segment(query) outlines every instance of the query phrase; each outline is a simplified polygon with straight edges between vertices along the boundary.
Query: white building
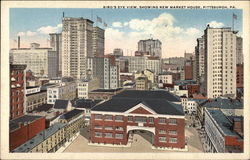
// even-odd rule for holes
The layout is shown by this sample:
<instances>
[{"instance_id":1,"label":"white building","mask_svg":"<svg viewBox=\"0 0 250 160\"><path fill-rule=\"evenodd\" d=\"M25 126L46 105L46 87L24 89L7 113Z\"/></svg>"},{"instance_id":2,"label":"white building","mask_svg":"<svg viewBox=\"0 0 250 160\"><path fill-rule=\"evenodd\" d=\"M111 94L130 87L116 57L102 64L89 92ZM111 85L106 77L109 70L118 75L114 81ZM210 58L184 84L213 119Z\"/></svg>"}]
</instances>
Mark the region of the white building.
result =
<instances>
[{"instance_id":1,"label":"white building","mask_svg":"<svg viewBox=\"0 0 250 160\"><path fill-rule=\"evenodd\" d=\"M81 98L88 99L89 97L88 98L88 93L91 91L99 88L99 83L100 83L98 78L94 78L96 79L86 80L79 80L78 83L77 87L78 91L77 94L79 95L76 97Z\"/></svg>"},{"instance_id":2,"label":"white building","mask_svg":"<svg viewBox=\"0 0 250 160\"><path fill-rule=\"evenodd\" d=\"M77 86L75 82L62 82L62 83L50 86L51 87L47 88L47 103L50 104L54 104L57 99L64 100L71 100L75 98L76 98L76 92Z\"/></svg>"},{"instance_id":3,"label":"white building","mask_svg":"<svg viewBox=\"0 0 250 160\"><path fill-rule=\"evenodd\" d=\"M149 57L146 59L146 68L144 69L148 69L152 71L157 75L160 73L161 73L161 60L159 58L155 58Z\"/></svg>"},{"instance_id":4,"label":"white building","mask_svg":"<svg viewBox=\"0 0 250 160\"><path fill-rule=\"evenodd\" d=\"M180 89L180 86L176 85L174 85L174 89L169 92L178 96L184 96L188 97L188 90L184 90Z\"/></svg>"},{"instance_id":5,"label":"white building","mask_svg":"<svg viewBox=\"0 0 250 160\"><path fill-rule=\"evenodd\" d=\"M115 65L112 65L110 61L112 60L108 58L104 58L104 89L115 89L119 87L119 67Z\"/></svg>"},{"instance_id":6,"label":"white building","mask_svg":"<svg viewBox=\"0 0 250 160\"><path fill-rule=\"evenodd\" d=\"M205 41L205 84L205 95L209 98L219 97L225 95L233 97L237 96L236 95L236 32L232 31L231 28L212 28L208 25L205 31L204 37Z\"/></svg>"},{"instance_id":7,"label":"white building","mask_svg":"<svg viewBox=\"0 0 250 160\"><path fill-rule=\"evenodd\" d=\"M237 60L236 58L236 64L243 64L244 60L243 59L243 49L242 51L243 47L242 43L243 43L242 37L237 37L236 40L236 56Z\"/></svg>"},{"instance_id":8,"label":"white building","mask_svg":"<svg viewBox=\"0 0 250 160\"><path fill-rule=\"evenodd\" d=\"M171 74L159 74L158 77L158 83L172 84L173 82L173 78Z\"/></svg>"},{"instance_id":9,"label":"white building","mask_svg":"<svg viewBox=\"0 0 250 160\"><path fill-rule=\"evenodd\" d=\"M62 22L63 26L62 31L62 76L78 78L79 79L88 77L87 76L87 57L93 57L92 33L93 29L93 22L87 19L79 18L72 18L64 17Z\"/></svg>"},{"instance_id":10,"label":"white building","mask_svg":"<svg viewBox=\"0 0 250 160\"><path fill-rule=\"evenodd\" d=\"M10 49L10 61L14 64L26 64L27 66L27 70L31 70L34 74L35 76L42 77L56 77L58 72L57 53L50 48L39 48L40 45L36 43L31 43L31 47L29 48Z\"/></svg>"},{"instance_id":11,"label":"white building","mask_svg":"<svg viewBox=\"0 0 250 160\"><path fill-rule=\"evenodd\" d=\"M37 86L33 87L26 87L25 94L27 95L40 92L40 86Z\"/></svg>"},{"instance_id":12,"label":"white building","mask_svg":"<svg viewBox=\"0 0 250 160\"><path fill-rule=\"evenodd\" d=\"M129 56L125 58L128 58L128 64L129 72L135 72L139 71L140 72L146 69L146 57L132 56Z\"/></svg>"}]
</instances>

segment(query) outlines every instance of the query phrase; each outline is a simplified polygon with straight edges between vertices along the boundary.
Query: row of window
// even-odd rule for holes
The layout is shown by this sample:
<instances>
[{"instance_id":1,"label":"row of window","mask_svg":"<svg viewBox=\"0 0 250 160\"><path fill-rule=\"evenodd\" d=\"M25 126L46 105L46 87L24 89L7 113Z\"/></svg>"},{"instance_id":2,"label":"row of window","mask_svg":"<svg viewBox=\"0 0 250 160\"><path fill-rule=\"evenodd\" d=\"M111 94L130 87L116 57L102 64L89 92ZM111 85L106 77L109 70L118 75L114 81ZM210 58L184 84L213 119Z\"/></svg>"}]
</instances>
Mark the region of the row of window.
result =
<instances>
[{"instance_id":1,"label":"row of window","mask_svg":"<svg viewBox=\"0 0 250 160\"><path fill-rule=\"evenodd\" d=\"M123 131L123 127L117 126L112 127L114 126L105 126L104 129L107 130L113 130L115 127L115 130L122 131ZM96 129L103 129L103 126L97 125L93 128Z\"/></svg>"},{"instance_id":2,"label":"row of window","mask_svg":"<svg viewBox=\"0 0 250 160\"><path fill-rule=\"evenodd\" d=\"M147 118L149 123L154 123L154 118L152 117L146 118L148 117L141 117L137 116L133 117L134 116L128 116L128 122L145 123L147 122ZM112 115L101 115L97 114L96 116L95 114L95 120L102 120L104 119L106 121L113 121L113 117ZM124 121L123 116L119 115L115 115L117 116L114 116L115 117L115 121ZM169 119L169 124L174 125L176 125L177 124L177 120L175 119ZM167 123L166 118L159 118L159 123L161 124L165 124Z\"/></svg>"},{"instance_id":3,"label":"row of window","mask_svg":"<svg viewBox=\"0 0 250 160\"><path fill-rule=\"evenodd\" d=\"M167 138L165 137L159 137L159 142L165 142L166 143L167 142ZM169 143L177 143L177 138L169 138Z\"/></svg>"},{"instance_id":4,"label":"row of window","mask_svg":"<svg viewBox=\"0 0 250 160\"><path fill-rule=\"evenodd\" d=\"M109 138L113 138L113 134L111 133L107 133L95 132L95 137L100 138L100 137ZM120 134L116 133L114 137L114 138L119 139L123 139L123 134Z\"/></svg>"},{"instance_id":5,"label":"row of window","mask_svg":"<svg viewBox=\"0 0 250 160\"><path fill-rule=\"evenodd\" d=\"M168 133L170 135L177 135L177 131L175 130L169 130ZM159 134L167 134L167 130L160 129L159 132Z\"/></svg>"}]
</instances>

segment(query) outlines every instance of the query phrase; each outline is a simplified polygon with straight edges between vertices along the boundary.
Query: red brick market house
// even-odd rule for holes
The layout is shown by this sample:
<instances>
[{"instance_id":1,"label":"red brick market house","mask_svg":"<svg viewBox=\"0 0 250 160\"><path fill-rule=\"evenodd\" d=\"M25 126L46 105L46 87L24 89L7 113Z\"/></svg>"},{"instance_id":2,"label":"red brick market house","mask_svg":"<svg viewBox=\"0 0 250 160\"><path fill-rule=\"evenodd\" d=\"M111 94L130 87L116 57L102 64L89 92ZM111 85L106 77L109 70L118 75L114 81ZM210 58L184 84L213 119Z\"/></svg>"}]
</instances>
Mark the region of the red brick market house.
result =
<instances>
[{"instance_id":1,"label":"red brick market house","mask_svg":"<svg viewBox=\"0 0 250 160\"><path fill-rule=\"evenodd\" d=\"M152 148L156 148L182 150L186 150L185 141L185 122L183 109L181 107L179 98L166 91L149 91L127 90L115 96L111 99L92 108L91 113L90 144L109 146L128 145L133 132L138 130L143 131L150 132L152 136L151 139Z\"/></svg>"}]
</instances>

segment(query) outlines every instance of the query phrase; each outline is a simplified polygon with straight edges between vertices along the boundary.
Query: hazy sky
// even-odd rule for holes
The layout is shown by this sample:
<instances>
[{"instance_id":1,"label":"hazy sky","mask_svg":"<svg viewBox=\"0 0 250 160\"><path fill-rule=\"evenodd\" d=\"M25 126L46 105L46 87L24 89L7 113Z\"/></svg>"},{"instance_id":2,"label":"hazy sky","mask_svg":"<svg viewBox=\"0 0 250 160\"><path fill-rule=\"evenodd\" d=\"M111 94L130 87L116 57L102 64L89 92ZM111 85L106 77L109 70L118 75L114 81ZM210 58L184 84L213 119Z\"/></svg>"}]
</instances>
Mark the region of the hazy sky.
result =
<instances>
[{"instance_id":1,"label":"hazy sky","mask_svg":"<svg viewBox=\"0 0 250 160\"><path fill-rule=\"evenodd\" d=\"M196 39L203 35L205 27L209 22L212 27L232 27L232 15L233 13L237 15L237 19L234 23L234 28L239 31L239 35L242 35L242 10L225 9L221 10L217 9L210 10L180 9L70 9L38 8L34 9L22 8L14 8L10 10L10 47L17 47L16 41L17 39L17 35L21 35L21 47L29 47L30 43L35 42L40 43L42 47L47 47L49 43L48 38L49 38L48 33L61 32L62 22L62 14L64 11L66 17L81 17L93 20L95 25L105 29L105 53L111 53L114 48L122 48L126 56L137 50L137 42L142 39L146 39L150 38L159 39L162 43L162 49L163 57L183 56L185 51L188 52L194 52L194 48L196 44ZM104 27L101 22L96 23L97 16L101 18L109 27Z\"/></svg>"}]
</instances>

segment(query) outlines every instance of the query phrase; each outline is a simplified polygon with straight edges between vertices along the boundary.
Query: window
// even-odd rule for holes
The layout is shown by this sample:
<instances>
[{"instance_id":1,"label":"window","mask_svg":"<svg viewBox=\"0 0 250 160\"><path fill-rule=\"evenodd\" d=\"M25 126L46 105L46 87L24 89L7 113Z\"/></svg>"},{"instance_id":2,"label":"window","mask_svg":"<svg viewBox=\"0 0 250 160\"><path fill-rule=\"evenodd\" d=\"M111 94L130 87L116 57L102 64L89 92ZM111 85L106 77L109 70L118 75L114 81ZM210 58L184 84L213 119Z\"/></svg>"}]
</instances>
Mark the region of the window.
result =
<instances>
[{"instance_id":1,"label":"window","mask_svg":"<svg viewBox=\"0 0 250 160\"><path fill-rule=\"evenodd\" d=\"M105 115L105 120L112 121L113 119L112 120L113 116L111 115Z\"/></svg>"},{"instance_id":2,"label":"window","mask_svg":"<svg viewBox=\"0 0 250 160\"><path fill-rule=\"evenodd\" d=\"M123 116L119 115L117 116L115 116L115 121L123 121Z\"/></svg>"},{"instance_id":3,"label":"window","mask_svg":"<svg viewBox=\"0 0 250 160\"><path fill-rule=\"evenodd\" d=\"M104 133L104 137L107 138L112 138L112 133Z\"/></svg>"},{"instance_id":4,"label":"window","mask_svg":"<svg viewBox=\"0 0 250 160\"><path fill-rule=\"evenodd\" d=\"M95 115L95 120L101 120L102 119L102 115Z\"/></svg>"},{"instance_id":5,"label":"window","mask_svg":"<svg viewBox=\"0 0 250 160\"><path fill-rule=\"evenodd\" d=\"M145 123L146 121L146 117L135 117L135 122L140 122L138 123L142 122Z\"/></svg>"},{"instance_id":6,"label":"window","mask_svg":"<svg viewBox=\"0 0 250 160\"><path fill-rule=\"evenodd\" d=\"M169 124L172 125L176 125L177 123L176 119L170 119Z\"/></svg>"},{"instance_id":7,"label":"window","mask_svg":"<svg viewBox=\"0 0 250 160\"><path fill-rule=\"evenodd\" d=\"M115 138L118 139L123 139L123 134L115 134Z\"/></svg>"},{"instance_id":8,"label":"window","mask_svg":"<svg viewBox=\"0 0 250 160\"><path fill-rule=\"evenodd\" d=\"M113 127L111 126L107 126L106 125L105 130L113 130Z\"/></svg>"},{"instance_id":9,"label":"window","mask_svg":"<svg viewBox=\"0 0 250 160\"><path fill-rule=\"evenodd\" d=\"M100 132L95 132L95 137L102 137L102 133Z\"/></svg>"},{"instance_id":10,"label":"window","mask_svg":"<svg viewBox=\"0 0 250 160\"><path fill-rule=\"evenodd\" d=\"M121 131L123 131L123 127L118 126L117 125L116 130Z\"/></svg>"},{"instance_id":11,"label":"window","mask_svg":"<svg viewBox=\"0 0 250 160\"><path fill-rule=\"evenodd\" d=\"M159 142L166 142L166 137L159 137Z\"/></svg>"},{"instance_id":12,"label":"window","mask_svg":"<svg viewBox=\"0 0 250 160\"><path fill-rule=\"evenodd\" d=\"M149 117L149 123L154 123L154 118L153 117Z\"/></svg>"},{"instance_id":13,"label":"window","mask_svg":"<svg viewBox=\"0 0 250 160\"><path fill-rule=\"evenodd\" d=\"M128 122L133 122L133 117L132 116L128 116Z\"/></svg>"},{"instance_id":14,"label":"window","mask_svg":"<svg viewBox=\"0 0 250 160\"><path fill-rule=\"evenodd\" d=\"M171 130L167 133L169 133L169 135L177 135L177 131L175 130Z\"/></svg>"},{"instance_id":15,"label":"window","mask_svg":"<svg viewBox=\"0 0 250 160\"><path fill-rule=\"evenodd\" d=\"M161 130L163 129L159 130L159 134L166 134L166 130Z\"/></svg>"},{"instance_id":16,"label":"window","mask_svg":"<svg viewBox=\"0 0 250 160\"><path fill-rule=\"evenodd\" d=\"M169 143L177 143L177 138L170 138L169 141Z\"/></svg>"},{"instance_id":17,"label":"window","mask_svg":"<svg viewBox=\"0 0 250 160\"><path fill-rule=\"evenodd\" d=\"M96 124L95 129L102 129L102 126L97 125Z\"/></svg>"},{"instance_id":18,"label":"window","mask_svg":"<svg viewBox=\"0 0 250 160\"><path fill-rule=\"evenodd\" d=\"M166 119L164 118L159 118L159 123L165 124L166 123Z\"/></svg>"}]
</instances>

